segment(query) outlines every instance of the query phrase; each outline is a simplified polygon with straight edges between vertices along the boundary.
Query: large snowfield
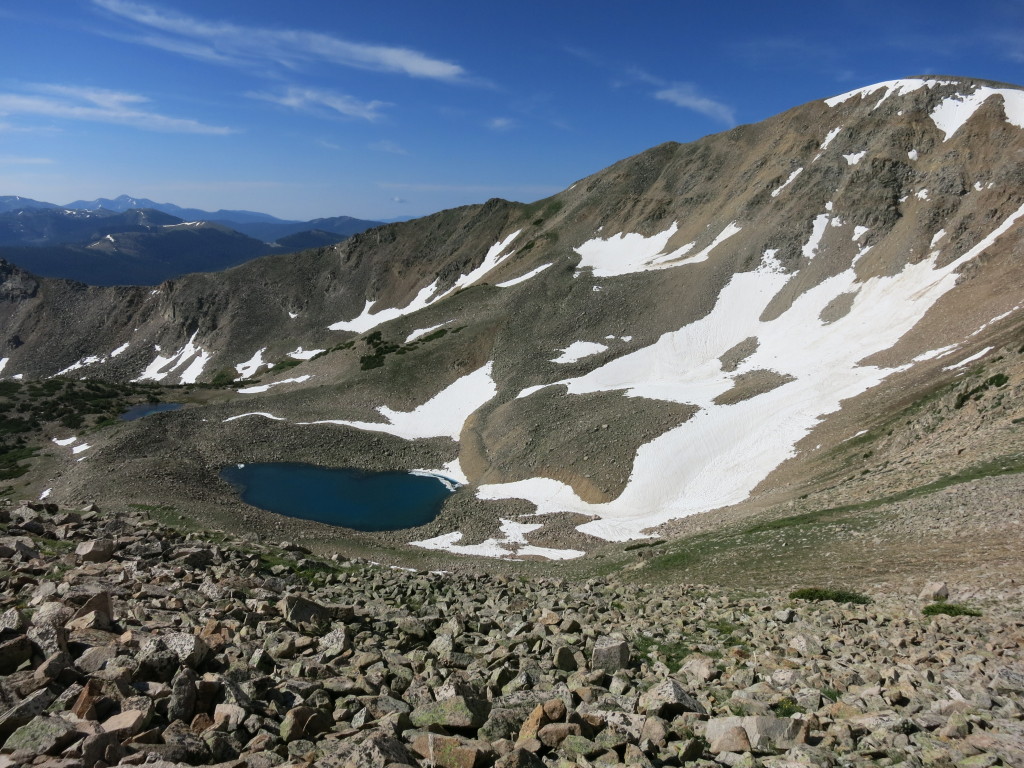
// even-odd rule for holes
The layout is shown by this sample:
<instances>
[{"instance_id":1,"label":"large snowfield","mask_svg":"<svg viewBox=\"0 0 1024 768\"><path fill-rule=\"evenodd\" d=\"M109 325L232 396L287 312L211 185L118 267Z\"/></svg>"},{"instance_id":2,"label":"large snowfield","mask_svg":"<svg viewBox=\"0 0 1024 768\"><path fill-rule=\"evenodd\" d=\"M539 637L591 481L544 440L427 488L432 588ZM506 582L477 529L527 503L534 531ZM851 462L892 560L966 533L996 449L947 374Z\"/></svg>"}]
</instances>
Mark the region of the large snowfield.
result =
<instances>
[{"instance_id":1,"label":"large snowfield","mask_svg":"<svg viewBox=\"0 0 1024 768\"><path fill-rule=\"evenodd\" d=\"M567 385L570 395L620 390L625 396L694 404L701 408L693 418L642 446L636 455L631 476L623 493L610 503L594 504L582 501L568 485L545 477L479 487L480 499L527 499L543 514L569 511L594 516L579 530L610 541L643 537L645 529L672 519L739 503L768 475L795 452L795 446L826 415L838 410L842 401L862 393L905 367L885 368L860 364L861 360L894 346L955 283L957 269L983 252L1024 215L1022 206L974 247L941 269L936 266L938 252L890 277L875 277L859 283L852 267L801 294L784 313L772 320L759 319L767 306L792 277L777 270L769 253L758 270L732 276L709 315L675 332L666 333L654 344L616 359L583 376L558 382ZM742 374L760 370L772 371L792 379L751 399L727 405L715 403ZM667 241L668 237L638 239L625 237L604 242L603 262L612 262L611 243L619 244L622 262L643 270L649 267L649 240ZM757 341L757 349L732 372L723 371L720 357L751 336ZM854 296L847 315L827 323L821 316L824 309L843 293ZM637 247L647 252L637 259Z\"/></svg>"}]
</instances>

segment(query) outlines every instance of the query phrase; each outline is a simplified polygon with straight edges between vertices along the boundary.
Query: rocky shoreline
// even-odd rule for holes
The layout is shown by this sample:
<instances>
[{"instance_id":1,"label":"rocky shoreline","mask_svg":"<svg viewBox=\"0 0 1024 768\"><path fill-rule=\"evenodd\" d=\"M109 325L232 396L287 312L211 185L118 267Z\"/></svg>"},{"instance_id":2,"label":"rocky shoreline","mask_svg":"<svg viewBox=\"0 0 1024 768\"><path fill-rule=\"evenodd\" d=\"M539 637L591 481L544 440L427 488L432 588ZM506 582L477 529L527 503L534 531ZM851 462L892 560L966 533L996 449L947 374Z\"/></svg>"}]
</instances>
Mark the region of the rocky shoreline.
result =
<instances>
[{"instance_id":1,"label":"rocky shoreline","mask_svg":"<svg viewBox=\"0 0 1024 768\"><path fill-rule=\"evenodd\" d=\"M982 616L925 616L922 601L898 594L871 594L869 605L799 600L771 591L732 594L707 586L626 582L613 575L576 581L510 574L412 571L339 558L324 561L295 543L258 544L215 532L186 534L163 526L140 511L62 510L53 505L25 504L0 510L0 579L4 580L0 627L0 766L218 765L255 768L278 766L443 766L447 768L613 766L820 766L887 765L1024 766L1024 594L1007 589L971 603ZM942 594L933 584L925 597Z\"/></svg>"}]
</instances>

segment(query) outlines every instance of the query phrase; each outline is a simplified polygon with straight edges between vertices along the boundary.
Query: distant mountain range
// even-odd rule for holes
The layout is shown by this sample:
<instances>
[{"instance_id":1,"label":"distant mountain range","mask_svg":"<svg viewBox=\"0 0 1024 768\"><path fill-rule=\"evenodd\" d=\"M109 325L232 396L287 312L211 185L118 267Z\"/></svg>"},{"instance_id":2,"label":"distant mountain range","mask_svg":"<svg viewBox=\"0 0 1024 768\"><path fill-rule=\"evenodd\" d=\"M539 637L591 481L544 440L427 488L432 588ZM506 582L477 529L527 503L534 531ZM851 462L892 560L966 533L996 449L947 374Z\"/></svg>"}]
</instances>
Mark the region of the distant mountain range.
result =
<instances>
[{"instance_id":1,"label":"distant mountain range","mask_svg":"<svg viewBox=\"0 0 1024 768\"><path fill-rule=\"evenodd\" d=\"M211 212L122 195L113 199L79 200L62 206L18 196L0 196L0 257L41 276L73 279L95 285L153 285L189 272L222 270L260 256L331 245L382 223L345 216L317 219L305 222L284 220L260 212L225 210Z\"/></svg>"}]
</instances>

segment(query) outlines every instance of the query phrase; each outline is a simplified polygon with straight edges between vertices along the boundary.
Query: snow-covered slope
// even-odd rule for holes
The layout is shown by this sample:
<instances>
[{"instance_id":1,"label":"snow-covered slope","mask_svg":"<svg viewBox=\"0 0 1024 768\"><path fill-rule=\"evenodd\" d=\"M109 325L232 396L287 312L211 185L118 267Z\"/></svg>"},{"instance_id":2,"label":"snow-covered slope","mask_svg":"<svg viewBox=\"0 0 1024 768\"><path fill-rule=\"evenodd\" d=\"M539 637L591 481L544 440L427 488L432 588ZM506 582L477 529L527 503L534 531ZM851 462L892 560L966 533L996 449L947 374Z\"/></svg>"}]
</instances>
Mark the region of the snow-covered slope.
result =
<instances>
[{"instance_id":1,"label":"snow-covered slope","mask_svg":"<svg viewBox=\"0 0 1024 768\"><path fill-rule=\"evenodd\" d=\"M211 465L236 451L259 461L253 435L271 434L289 449L265 456L383 468L438 467L466 483L473 513L497 523L487 546L465 541L458 523L441 518L434 536L409 536L419 547L565 558L584 549L533 547L534 522L570 518L584 541L636 539L669 520L800 490L819 477L840 475L843 442L890 418L911 399L995 363L1024 321L1020 297L1024 281L1024 92L1015 87L947 77L888 81L808 104L765 121L685 145L665 144L580 181L559 195L527 206L497 200L375 230L336 247L255 262L216 276L194 275L150 291L104 290L40 281L8 269L1 291L0 317L22 343L0 348L4 376L80 375L173 382L232 381L235 393L167 442L168 456L186 444L198 445ZM110 461L131 475L128 441L109 446ZM83 485L105 466L102 449L78 470ZM511 520L526 508L542 515L528 525Z\"/></svg>"}]
</instances>

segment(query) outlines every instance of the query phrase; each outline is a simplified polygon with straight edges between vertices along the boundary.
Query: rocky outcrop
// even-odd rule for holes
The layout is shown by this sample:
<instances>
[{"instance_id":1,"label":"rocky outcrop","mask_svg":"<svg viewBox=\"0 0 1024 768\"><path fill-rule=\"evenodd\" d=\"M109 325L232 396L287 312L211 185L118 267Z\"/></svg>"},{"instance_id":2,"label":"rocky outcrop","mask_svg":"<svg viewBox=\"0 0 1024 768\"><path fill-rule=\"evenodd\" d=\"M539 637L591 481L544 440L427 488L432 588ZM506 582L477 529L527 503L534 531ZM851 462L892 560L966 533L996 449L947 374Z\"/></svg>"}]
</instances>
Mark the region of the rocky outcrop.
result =
<instances>
[{"instance_id":1,"label":"rocky outcrop","mask_svg":"<svg viewBox=\"0 0 1024 768\"><path fill-rule=\"evenodd\" d=\"M769 592L741 598L689 585L639 585L611 577L584 581L391 569L356 560L318 560L300 549L248 544L217 533L186 534L163 527L138 512L68 512L39 504L11 509L0 544L0 764L95 768L121 764L270 766L443 766L447 768L613 766L815 766L892 765L1021 766L1024 661L1021 657L1020 596L1007 594L985 606L983 617L925 617L913 597L877 595L869 606L805 602Z\"/></svg>"}]
</instances>

